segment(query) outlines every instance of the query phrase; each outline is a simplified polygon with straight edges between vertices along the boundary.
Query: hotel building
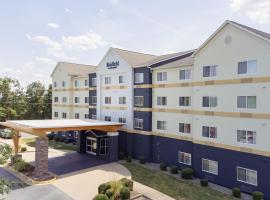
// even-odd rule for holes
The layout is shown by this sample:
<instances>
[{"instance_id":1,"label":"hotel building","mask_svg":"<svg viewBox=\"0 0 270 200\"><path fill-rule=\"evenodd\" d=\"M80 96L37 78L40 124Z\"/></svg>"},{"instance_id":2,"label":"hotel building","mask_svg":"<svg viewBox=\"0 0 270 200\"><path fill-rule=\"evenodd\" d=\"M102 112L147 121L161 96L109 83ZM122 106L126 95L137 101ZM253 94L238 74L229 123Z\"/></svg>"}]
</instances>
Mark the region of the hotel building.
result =
<instances>
[{"instance_id":1,"label":"hotel building","mask_svg":"<svg viewBox=\"0 0 270 200\"><path fill-rule=\"evenodd\" d=\"M85 118L121 122L125 124L123 129L119 130L118 143L118 153L122 152L135 158L142 156L149 162L164 162L168 165L176 165L180 168L190 167L194 169L196 176L227 187L240 187L242 191L250 193L256 190L264 192L266 199L270 199L270 191L268 187L270 178L270 133L270 34L230 21L225 21L198 49L166 55L158 56L123 50L114 48L110 48L96 68L92 66L62 63L58 63L52 75L53 83L53 118ZM75 80L80 81L80 87L76 88ZM62 81L66 81L66 88L61 87ZM62 102L62 97L67 97L67 103ZM75 97L79 97L81 103L76 103ZM83 100L88 97L88 101Z\"/></svg>"}]
</instances>

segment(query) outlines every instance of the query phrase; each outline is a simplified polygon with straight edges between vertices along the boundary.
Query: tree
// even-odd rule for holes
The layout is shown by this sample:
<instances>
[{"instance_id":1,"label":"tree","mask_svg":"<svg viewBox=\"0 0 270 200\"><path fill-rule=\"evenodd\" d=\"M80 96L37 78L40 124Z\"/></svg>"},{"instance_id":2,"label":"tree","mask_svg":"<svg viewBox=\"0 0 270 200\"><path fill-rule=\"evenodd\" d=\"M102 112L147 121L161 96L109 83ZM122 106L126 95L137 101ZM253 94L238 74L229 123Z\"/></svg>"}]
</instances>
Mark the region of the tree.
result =
<instances>
[{"instance_id":1,"label":"tree","mask_svg":"<svg viewBox=\"0 0 270 200\"><path fill-rule=\"evenodd\" d=\"M3 165L7 163L7 161L11 158L12 154L12 149L9 145L5 144L4 145L0 145L0 165ZM0 178L0 194L3 195L6 193L8 193L10 191L11 183L7 180L1 177Z\"/></svg>"},{"instance_id":2,"label":"tree","mask_svg":"<svg viewBox=\"0 0 270 200\"><path fill-rule=\"evenodd\" d=\"M52 104L51 106L52 100L52 85L50 84L48 89L44 97L44 118L47 119L51 119L52 117Z\"/></svg>"}]
</instances>

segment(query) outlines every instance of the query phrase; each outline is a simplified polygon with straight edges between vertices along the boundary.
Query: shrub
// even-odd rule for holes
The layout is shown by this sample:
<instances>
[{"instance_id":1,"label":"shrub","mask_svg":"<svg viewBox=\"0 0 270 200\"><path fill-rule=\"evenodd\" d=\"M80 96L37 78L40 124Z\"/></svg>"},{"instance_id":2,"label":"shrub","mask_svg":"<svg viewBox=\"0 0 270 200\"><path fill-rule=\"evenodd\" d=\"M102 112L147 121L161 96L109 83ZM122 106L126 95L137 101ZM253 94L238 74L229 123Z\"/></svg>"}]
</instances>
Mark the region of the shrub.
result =
<instances>
[{"instance_id":1,"label":"shrub","mask_svg":"<svg viewBox=\"0 0 270 200\"><path fill-rule=\"evenodd\" d=\"M113 190L112 189L108 189L105 193L105 195L109 198L107 199L111 199L111 198L114 194Z\"/></svg>"},{"instance_id":2,"label":"shrub","mask_svg":"<svg viewBox=\"0 0 270 200\"><path fill-rule=\"evenodd\" d=\"M21 147L21 152L23 152L27 151L27 147Z\"/></svg>"},{"instance_id":3,"label":"shrub","mask_svg":"<svg viewBox=\"0 0 270 200\"><path fill-rule=\"evenodd\" d=\"M235 187L232 189L232 193L233 197L240 198L241 198L241 192L240 188L236 187Z\"/></svg>"},{"instance_id":4,"label":"shrub","mask_svg":"<svg viewBox=\"0 0 270 200\"><path fill-rule=\"evenodd\" d=\"M139 157L139 161L141 164L145 164L146 162L144 157L142 156Z\"/></svg>"},{"instance_id":5,"label":"shrub","mask_svg":"<svg viewBox=\"0 0 270 200\"><path fill-rule=\"evenodd\" d=\"M174 166L174 165L170 167L170 173L173 174L178 174L178 170L177 166Z\"/></svg>"},{"instance_id":6,"label":"shrub","mask_svg":"<svg viewBox=\"0 0 270 200\"><path fill-rule=\"evenodd\" d=\"M47 134L48 140L53 140L54 138L54 134L50 133L52 134L48 134L48 136Z\"/></svg>"},{"instance_id":7,"label":"shrub","mask_svg":"<svg viewBox=\"0 0 270 200\"><path fill-rule=\"evenodd\" d=\"M28 164L28 163L21 159L18 159L14 164L14 168L16 171L23 172L28 171L30 169L31 165Z\"/></svg>"},{"instance_id":8,"label":"shrub","mask_svg":"<svg viewBox=\"0 0 270 200\"><path fill-rule=\"evenodd\" d=\"M119 159L122 160L125 158L125 153L124 152L120 152L119 155Z\"/></svg>"},{"instance_id":9,"label":"shrub","mask_svg":"<svg viewBox=\"0 0 270 200\"><path fill-rule=\"evenodd\" d=\"M133 181L129 179L125 178L122 178L120 181L122 184L124 186L128 188L129 188L130 191L134 190L133 189Z\"/></svg>"},{"instance_id":10,"label":"shrub","mask_svg":"<svg viewBox=\"0 0 270 200\"><path fill-rule=\"evenodd\" d=\"M192 179L193 175L193 170L190 168L184 168L181 172L181 177L184 179Z\"/></svg>"},{"instance_id":11,"label":"shrub","mask_svg":"<svg viewBox=\"0 0 270 200\"><path fill-rule=\"evenodd\" d=\"M208 186L208 180L206 179L201 179L200 182L201 186L206 187Z\"/></svg>"},{"instance_id":12,"label":"shrub","mask_svg":"<svg viewBox=\"0 0 270 200\"><path fill-rule=\"evenodd\" d=\"M120 190L120 198L121 200L125 200L130 199L130 190L126 187L122 187Z\"/></svg>"},{"instance_id":13,"label":"shrub","mask_svg":"<svg viewBox=\"0 0 270 200\"><path fill-rule=\"evenodd\" d=\"M105 194L105 193L109 188L110 190L110 184L108 183L104 183L100 185L99 184L98 190L98 194Z\"/></svg>"},{"instance_id":14,"label":"shrub","mask_svg":"<svg viewBox=\"0 0 270 200\"><path fill-rule=\"evenodd\" d=\"M58 142L60 141L60 138L57 136L55 136L54 139L57 143Z\"/></svg>"},{"instance_id":15,"label":"shrub","mask_svg":"<svg viewBox=\"0 0 270 200\"><path fill-rule=\"evenodd\" d=\"M106 195L102 194L100 194L96 195L93 199L94 200L109 200L109 199Z\"/></svg>"},{"instance_id":16,"label":"shrub","mask_svg":"<svg viewBox=\"0 0 270 200\"><path fill-rule=\"evenodd\" d=\"M258 191L254 191L252 194L253 200L262 200L264 198L264 194L262 192Z\"/></svg>"},{"instance_id":17,"label":"shrub","mask_svg":"<svg viewBox=\"0 0 270 200\"><path fill-rule=\"evenodd\" d=\"M132 162L132 157L129 155L126 160L128 162Z\"/></svg>"},{"instance_id":18,"label":"shrub","mask_svg":"<svg viewBox=\"0 0 270 200\"><path fill-rule=\"evenodd\" d=\"M160 170L165 171L167 170L167 165L163 162L161 163L160 164Z\"/></svg>"}]
</instances>

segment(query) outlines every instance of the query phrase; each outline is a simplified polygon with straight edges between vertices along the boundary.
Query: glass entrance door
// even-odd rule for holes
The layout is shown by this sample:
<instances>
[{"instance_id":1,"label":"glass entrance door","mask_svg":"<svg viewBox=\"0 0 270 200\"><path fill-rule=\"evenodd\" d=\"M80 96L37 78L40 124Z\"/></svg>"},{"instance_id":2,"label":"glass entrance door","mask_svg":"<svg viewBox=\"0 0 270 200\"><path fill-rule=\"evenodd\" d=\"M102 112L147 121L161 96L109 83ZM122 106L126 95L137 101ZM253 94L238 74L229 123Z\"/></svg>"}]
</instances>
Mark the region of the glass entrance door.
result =
<instances>
[{"instance_id":1,"label":"glass entrance door","mask_svg":"<svg viewBox=\"0 0 270 200\"><path fill-rule=\"evenodd\" d=\"M96 138L88 137L86 139L86 152L93 155L96 155L97 151L97 140Z\"/></svg>"}]
</instances>

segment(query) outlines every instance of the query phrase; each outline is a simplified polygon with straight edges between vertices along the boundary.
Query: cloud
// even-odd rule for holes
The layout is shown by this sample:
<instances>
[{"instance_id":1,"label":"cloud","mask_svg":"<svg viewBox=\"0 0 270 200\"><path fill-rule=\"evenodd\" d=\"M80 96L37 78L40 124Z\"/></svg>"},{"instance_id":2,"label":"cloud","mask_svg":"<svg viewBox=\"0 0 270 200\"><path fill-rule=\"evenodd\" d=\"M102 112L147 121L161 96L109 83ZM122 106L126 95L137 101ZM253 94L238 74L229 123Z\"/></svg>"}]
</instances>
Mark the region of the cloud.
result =
<instances>
[{"instance_id":1,"label":"cloud","mask_svg":"<svg viewBox=\"0 0 270 200\"><path fill-rule=\"evenodd\" d=\"M245 15L250 19L253 21L263 24L265 24L270 23L270 1L268 0L230 0L230 5L233 10L234 11Z\"/></svg>"},{"instance_id":2,"label":"cloud","mask_svg":"<svg viewBox=\"0 0 270 200\"><path fill-rule=\"evenodd\" d=\"M120 2L120 0L110 0L110 3L114 6L118 6Z\"/></svg>"},{"instance_id":3,"label":"cloud","mask_svg":"<svg viewBox=\"0 0 270 200\"><path fill-rule=\"evenodd\" d=\"M65 12L70 13L72 11L68 8L65 8Z\"/></svg>"},{"instance_id":4,"label":"cloud","mask_svg":"<svg viewBox=\"0 0 270 200\"><path fill-rule=\"evenodd\" d=\"M50 28L57 29L60 27L59 24L53 23L49 23L46 25Z\"/></svg>"},{"instance_id":5,"label":"cloud","mask_svg":"<svg viewBox=\"0 0 270 200\"><path fill-rule=\"evenodd\" d=\"M35 59L38 63L39 62L49 65L55 65L57 62L55 60L48 58L36 56Z\"/></svg>"}]
</instances>

